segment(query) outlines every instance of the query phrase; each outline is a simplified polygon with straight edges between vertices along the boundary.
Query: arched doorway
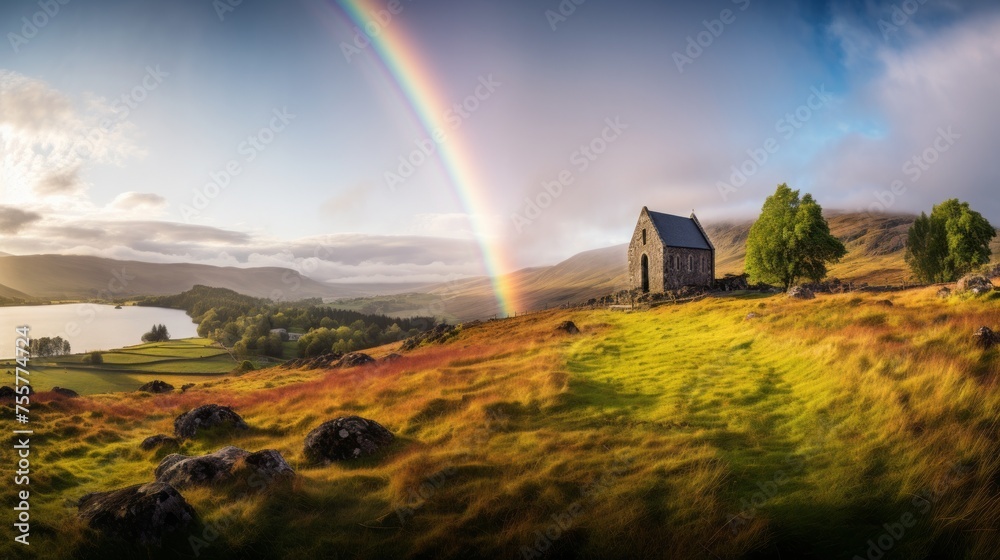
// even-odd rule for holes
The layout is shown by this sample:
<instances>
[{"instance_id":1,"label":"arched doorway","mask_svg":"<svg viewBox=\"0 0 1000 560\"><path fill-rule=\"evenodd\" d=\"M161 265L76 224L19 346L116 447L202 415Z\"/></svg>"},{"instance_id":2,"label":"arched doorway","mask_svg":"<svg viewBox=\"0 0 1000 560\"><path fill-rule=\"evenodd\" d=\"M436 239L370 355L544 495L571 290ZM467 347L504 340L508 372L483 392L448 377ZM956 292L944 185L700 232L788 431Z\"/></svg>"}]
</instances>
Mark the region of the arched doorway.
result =
<instances>
[{"instance_id":1,"label":"arched doorway","mask_svg":"<svg viewBox=\"0 0 1000 560\"><path fill-rule=\"evenodd\" d=\"M641 283L642 293L649 293L649 261L647 255L643 254L641 258Z\"/></svg>"}]
</instances>

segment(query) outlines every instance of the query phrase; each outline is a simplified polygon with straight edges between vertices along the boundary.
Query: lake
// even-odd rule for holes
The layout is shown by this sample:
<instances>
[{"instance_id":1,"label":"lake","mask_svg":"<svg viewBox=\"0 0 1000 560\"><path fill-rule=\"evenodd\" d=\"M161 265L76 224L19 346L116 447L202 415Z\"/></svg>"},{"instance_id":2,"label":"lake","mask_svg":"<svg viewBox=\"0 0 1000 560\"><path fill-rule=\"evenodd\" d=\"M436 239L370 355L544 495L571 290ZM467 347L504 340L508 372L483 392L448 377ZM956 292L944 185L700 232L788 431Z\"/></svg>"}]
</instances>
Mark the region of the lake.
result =
<instances>
[{"instance_id":1,"label":"lake","mask_svg":"<svg viewBox=\"0 0 1000 560\"><path fill-rule=\"evenodd\" d=\"M120 310L108 305L86 304L61 304L56 305L0 307L0 359L14 358L15 327L29 325L31 339L60 336L70 342L72 353L80 353L96 350L107 350L140 344L142 334L149 331L154 324L165 324L172 339L197 337L196 325L184 311L153 307L124 306Z\"/></svg>"}]
</instances>

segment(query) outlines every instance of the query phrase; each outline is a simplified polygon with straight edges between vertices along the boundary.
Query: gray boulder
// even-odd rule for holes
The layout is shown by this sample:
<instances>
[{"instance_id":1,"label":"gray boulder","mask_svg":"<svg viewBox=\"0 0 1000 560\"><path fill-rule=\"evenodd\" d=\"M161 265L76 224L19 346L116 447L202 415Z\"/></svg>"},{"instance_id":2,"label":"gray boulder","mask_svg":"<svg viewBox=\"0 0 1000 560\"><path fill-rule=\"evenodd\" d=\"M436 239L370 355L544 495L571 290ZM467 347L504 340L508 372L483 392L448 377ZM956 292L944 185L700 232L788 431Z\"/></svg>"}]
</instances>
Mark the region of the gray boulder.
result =
<instances>
[{"instance_id":1,"label":"gray boulder","mask_svg":"<svg viewBox=\"0 0 1000 560\"><path fill-rule=\"evenodd\" d=\"M142 385L138 390L140 392L144 392L156 394L169 393L174 390L174 386L159 380L155 380Z\"/></svg>"},{"instance_id":2,"label":"gray boulder","mask_svg":"<svg viewBox=\"0 0 1000 560\"><path fill-rule=\"evenodd\" d=\"M991 329L989 327L983 326L974 333L974 337L976 345L983 350L988 350L998 343L1000 343L1000 335L998 335Z\"/></svg>"},{"instance_id":3,"label":"gray boulder","mask_svg":"<svg viewBox=\"0 0 1000 560\"><path fill-rule=\"evenodd\" d=\"M995 288L991 281L986 276L980 275L967 275L959 280L956 290L961 293L970 292L975 295L982 295L991 292Z\"/></svg>"},{"instance_id":4,"label":"gray boulder","mask_svg":"<svg viewBox=\"0 0 1000 560\"><path fill-rule=\"evenodd\" d=\"M212 428L218 426L226 426L236 429L249 429L248 425L244 421L232 408L213 404L198 407L177 417L174 422L174 431L176 436L180 438L193 438L200 429Z\"/></svg>"},{"instance_id":5,"label":"gray boulder","mask_svg":"<svg viewBox=\"0 0 1000 560\"><path fill-rule=\"evenodd\" d=\"M71 389L58 387L53 387L52 392L64 397L70 398L74 398L79 397L79 394L75 391Z\"/></svg>"},{"instance_id":6,"label":"gray boulder","mask_svg":"<svg viewBox=\"0 0 1000 560\"><path fill-rule=\"evenodd\" d=\"M196 517L194 510L174 488L168 484L156 482L112 491L87 494L78 502L78 516L92 528L105 535L144 545L159 545L166 534L183 529L189 525Z\"/></svg>"},{"instance_id":7,"label":"gray boulder","mask_svg":"<svg viewBox=\"0 0 1000 560\"><path fill-rule=\"evenodd\" d=\"M558 325L556 329L557 330L563 331L569 334L579 334L580 332L579 328L571 321L565 321Z\"/></svg>"},{"instance_id":8,"label":"gray boulder","mask_svg":"<svg viewBox=\"0 0 1000 560\"><path fill-rule=\"evenodd\" d=\"M326 422L310 432L305 439L305 456L313 463L327 463L359 458L376 454L394 441L394 435L375 421L355 416L348 416Z\"/></svg>"},{"instance_id":9,"label":"gray boulder","mask_svg":"<svg viewBox=\"0 0 1000 560\"><path fill-rule=\"evenodd\" d=\"M358 352L353 352L345 355L338 361L335 367L342 368L346 368L362 366L372 364L376 362L372 357L366 354Z\"/></svg>"},{"instance_id":10,"label":"gray boulder","mask_svg":"<svg viewBox=\"0 0 1000 560\"><path fill-rule=\"evenodd\" d=\"M254 453L232 446L227 446L210 454L199 456L189 456L174 454L165 457L154 471L156 480L180 488L203 485L211 485L227 481L236 475L236 467L241 461L245 467L253 469L253 473L269 481L281 478L294 476L294 471L278 452L273 450L265 450Z\"/></svg>"},{"instance_id":11,"label":"gray boulder","mask_svg":"<svg viewBox=\"0 0 1000 560\"><path fill-rule=\"evenodd\" d=\"M810 300L815 298L815 293L810 289L803 286L794 286L787 292L787 296L795 299Z\"/></svg>"},{"instance_id":12,"label":"gray boulder","mask_svg":"<svg viewBox=\"0 0 1000 560\"><path fill-rule=\"evenodd\" d=\"M949 298L952 294L952 290L947 287L942 287L937 293L938 298L943 299Z\"/></svg>"},{"instance_id":13,"label":"gray boulder","mask_svg":"<svg viewBox=\"0 0 1000 560\"><path fill-rule=\"evenodd\" d=\"M163 434L158 434L147 438L140 444L140 448L147 451L162 447L170 447L179 448L181 442L177 439Z\"/></svg>"}]
</instances>

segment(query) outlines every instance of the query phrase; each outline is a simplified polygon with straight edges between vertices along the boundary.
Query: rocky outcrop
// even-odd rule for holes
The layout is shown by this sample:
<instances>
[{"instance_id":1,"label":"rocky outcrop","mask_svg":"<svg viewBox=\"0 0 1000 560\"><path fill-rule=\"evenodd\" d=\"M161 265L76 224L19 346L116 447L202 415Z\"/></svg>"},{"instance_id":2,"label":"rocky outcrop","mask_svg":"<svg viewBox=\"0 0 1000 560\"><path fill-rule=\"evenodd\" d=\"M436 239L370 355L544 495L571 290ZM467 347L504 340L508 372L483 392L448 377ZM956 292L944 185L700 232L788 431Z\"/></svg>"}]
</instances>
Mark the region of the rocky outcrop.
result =
<instances>
[{"instance_id":1,"label":"rocky outcrop","mask_svg":"<svg viewBox=\"0 0 1000 560\"><path fill-rule=\"evenodd\" d=\"M140 392L144 392L156 394L168 393L174 391L174 386L159 380L154 380L143 385L137 390Z\"/></svg>"},{"instance_id":2,"label":"rocky outcrop","mask_svg":"<svg viewBox=\"0 0 1000 560\"><path fill-rule=\"evenodd\" d=\"M806 300L810 300L815 298L815 293L811 289L801 286L797 286L790 288L786 295L790 298Z\"/></svg>"},{"instance_id":3,"label":"rocky outcrop","mask_svg":"<svg viewBox=\"0 0 1000 560\"><path fill-rule=\"evenodd\" d=\"M338 361L335 367L340 368L344 368L357 367L372 364L376 362L372 357L366 354L358 352L353 352L345 355Z\"/></svg>"},{"instance_id":4,"label":"rocky outcrop","mask_svg":"<svg viewBox=\"0 0 1000 560\"><path fill-rule=\"evenodd\" d=\"M324 423L310 432L305 439L305 455L312 463L327 463L358 458L377 454L394 440L394 435L377 422L356 416L349 416L336 419Z\"/></svg>"},{"instance_id":5,"label":"rocky outcrop","mask_svg":"<svg viewBox=\"0 0 1000 560\"><path fill-rule=\"evenodd\" d=\"M170 447L179 448L180 444L179 440L164 434L160 434L148 437L141 442L140 448L147 451L163 447Z\"/></svg>"},{"instance_id":6,"label":"rocky outcrop","mask_svg":"<svg viewBox=\"0 0 1000 560\"><path fill-rule=\"evenodd\" d=\"M331 353L311 358L301 358L288 361L280 366L284 369L303 369L307 370L318 369L328 369L336 366L339 361L344 355L341 353Z\"/></svg>"},{"instance_id":7,"label":"rocky outcrop","mask_svg":"<svg viewBox=\"0 0 1000 560\"><path fill-rule=\"evenodd\" d=\"M79 394L75 391L71 389L59 387L53 387L52 392L63 397L70 398L74 398L79 397Z\"/></svg>"},{"instance_id":8,"label":"rocky outcrop","mask_svg":"<svg viewBox=\"0 0 1000 560\"><path fill-rule=\"evenodd\" d=\"M945 299L949 298L952 294L952 290L947 287L942 287L937 293L937 297L941 299Z\"/></svg>"},{"instance_id":9,"label":"rocky outcrop","mask_svg":"<svg viewBox=\"0 0 1000 560\"><path fill-rule=\"evenodd\" d=\"M380 359L384 363L391 363L403 358L401 354L396 353L392 353Z\"/></svg>"},{"instance_id":10,"label":"rocky outcrop","mask_svg":"<svg viewBox=\"0 0 1000 560\"><path fill-rule=\"evenodd\" d=\"M565 332L569 334L579 334L580 332L579 328L571 321L565 321L556 327L556 330Z\"/></svg>"},{"instance_id":11,"label":"rocky outcrop","mask_svg":"<svg viewBox=\"0 0 1000 560\"><path fill-rule=\"evenodd\" d=\"M455 326L442 323L437 325L429 330L412 337L406 339L401 346L401 351L410 351L424 344L435 343L442 343L452 336L455 331Z\"/></svg>"},{"instance_id":12,"label":"rocky outcrop","mask_svg":"<svg viewBox=\"0 0 1000 560\"><path fill-rule=\"evenodd\" d=\"M86 522L88 526L106 536L115 537L145 545L159 545L166 534L183 529L195 519L196 513L175 488L168 484L157 482L111 491L87 494L78 502L78 516Z\"/></svg>"},{"instance_id":13,"label":"rocky outcrop","mask_svg":"<svg viewBox=\"0 0 1000 560\"><path fill-rule=\"evenodd\" d=\"M256 475L257 479L269 482L282 478L294 477L294 471L278 451L272 450L265 450L252 453L233 446L227 446L213 453L201 456L188 456L177 454L172 454L164 458L154 471L157 482L167 483L177 488L218 484L231 479L236 475L238 466L242 466L248 475Z\"/></svg>"},{"instance_id":14,"label":"rocky outcrop","mask_svg":"<svg viewBox=\"0 0 1000 560\"><path fill-rule=\"evenodd\" d=\"M975 295L983 295L993 291L995 287L987 277L982 275L967 275L959 280L956 288L958 292L963 293L969 292Z\"/></svg>"},{"instance_id":15,"label":"rocky outcrop","mask_svg":"<svg viewBox=\"0 0 1000 560\"><path fill-rule=\"evenodd\" d=\"M174 422L174 434L180 438L193 438L199 430L223 426L239 429L249 429L248 425L244 421L232 408L213 404L201 406L177 417Z\"/></svg>"}]
</instances>

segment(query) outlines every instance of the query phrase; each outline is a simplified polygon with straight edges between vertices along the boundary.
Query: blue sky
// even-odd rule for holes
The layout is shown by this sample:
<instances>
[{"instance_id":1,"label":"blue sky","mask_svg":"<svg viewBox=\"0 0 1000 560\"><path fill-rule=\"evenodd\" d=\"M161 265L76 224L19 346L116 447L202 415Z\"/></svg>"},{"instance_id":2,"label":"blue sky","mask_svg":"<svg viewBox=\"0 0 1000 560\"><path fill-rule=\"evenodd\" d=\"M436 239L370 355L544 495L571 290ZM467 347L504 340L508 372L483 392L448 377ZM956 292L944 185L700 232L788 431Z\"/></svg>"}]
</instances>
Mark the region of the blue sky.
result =
<instances>
[{"instance_id":1,"label":"blue sky","mask_svg":"<svg viewBox=\"0 0 1000 560\"><path fill-rule=\"evenodd\" d=\"M386 25L409 36L444 98L461 102L487 75L500 84L461 125L461 140L482 180L488 206L472 219L487 225L488 242L510 255L515 266L546 265L584 250L626 242L641 206L683 215L694 208L706 222L751 217L778 182L809 191L828 209L918 212L953 195L969 201L995 223L1000 223L995 147L1000 123L1000 15L990 2L769 2L750 0L677 3L587 0L568 13L568 2L402 1L402 10ZM42 17L46 2L17 1L0 5L0 140L0 251L18 254L60 252L154 261L183 261L242 266L287 265L326 281L431 281L483 272L467 215L440 164L429 162L393 191L384 178L423 136L399 92L385 81L372 48L346 59L341 50L355 32L332 2L243 0L220 18L213 0L53 2L59 13ZM574 179L538 216L526 221L527 209L564 170ZM584 170L578 151L604 135L609 119L625 125ZM240 169L205 207L195 204L210 182L221 183L231 159ZM34 34L22 18L45 22ZM257 141L260 151L246 140L269 127Z\"/></svg>"}]
</instances>

